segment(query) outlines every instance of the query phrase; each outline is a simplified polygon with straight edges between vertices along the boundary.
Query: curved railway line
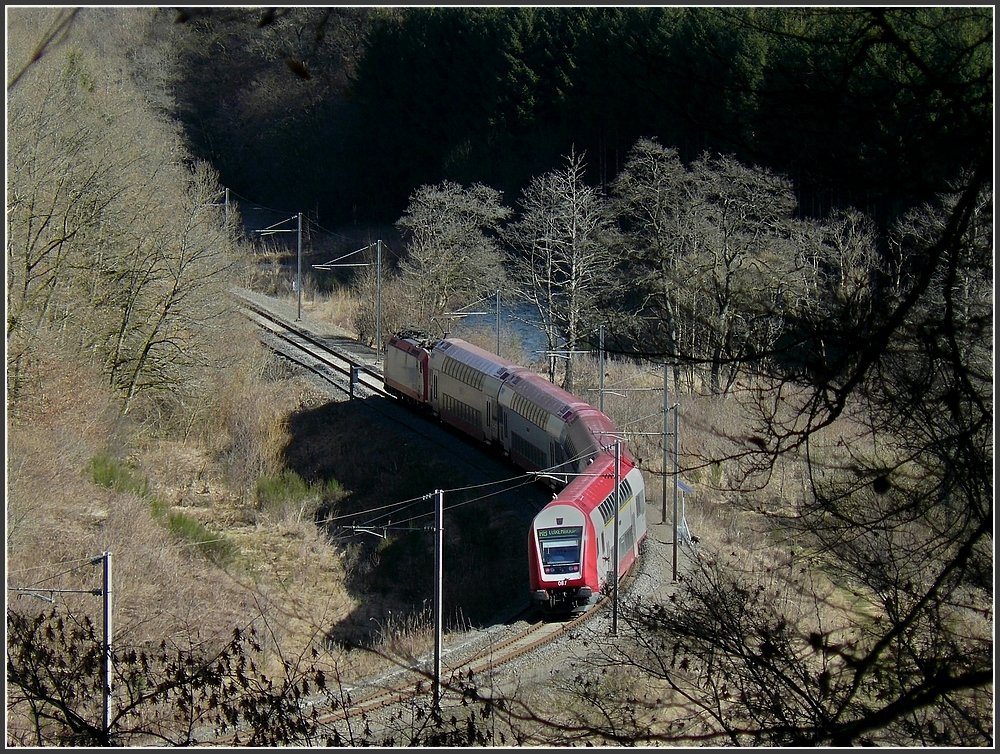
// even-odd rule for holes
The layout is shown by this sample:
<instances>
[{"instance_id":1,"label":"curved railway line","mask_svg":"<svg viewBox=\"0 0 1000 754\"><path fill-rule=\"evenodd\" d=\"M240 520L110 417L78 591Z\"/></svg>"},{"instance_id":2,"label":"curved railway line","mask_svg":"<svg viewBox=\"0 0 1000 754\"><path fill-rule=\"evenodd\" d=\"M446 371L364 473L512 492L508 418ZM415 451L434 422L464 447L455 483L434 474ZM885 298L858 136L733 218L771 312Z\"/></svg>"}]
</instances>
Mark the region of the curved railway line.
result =
<instances>
[{"instance_id":1,"label":"curved railway line","mask_svg":"<svg viewBox=\"0 0 1000 754\"><path fill-rule=\"evenodd\" d=\"M237 292L242 310L273 340L267 344L290 360L315 374L338 390L360 397L376 396L389 398L384 388L381 372L374 366L376 352L344 336L321 338ZM604 597L584 612L561 621L547 621L534 617L529 620L527 611L508 620L508 625L526 624L499 641L453 643L443 658L441 687L444 698L465 678L483 676L577 630L606 611L612 601ZM305 702L317 708L316 722L323 730L363 715L372 715L395 705L410 702L423 695L430 697L432 673L424 668L432 666L432 660L419 658L381 677L343 689L349 701L325 712L318 709L329 704L329 697L318 697ZM234 734L213 740L214 744L225 744L237 738ZM631 572L621 582L626 591L633 580ZM469 454L483 455L470 446ZM427 421L419 417L412 417L421 423Z\"/></svg>"},{"instance_id":2,"label":"curved railway line","mask_svg":"<svg viewBox=\"0 0 1000 754\"><path fill-rule=\"evenodd\" d=\"M462 678L482 677L494 670L521 657L578 628L600 612L591 610L561 622L548 622L536 619L503 640L476 649L462 656L462 647L453 648L449 662L443 670L442 690L454 689ZM368 714L411 700L429 691L432 680L428 672L412 667L408 667L393 673L391 681L380 686L378 682L351 690L352 704L349 709L339 709L320 715L318 721L321 725L335 723L353 715Z\"/></svg>"},{"instance_id":3,"label":"curved railway line","mask_svg":"<svg viewBox=\"0 0 1000 754\"><path fill-rule=\"evenodd\" d=\"M358 384L372 394L386 396L381 373L369 365L360 355L364 351L370 351L374 359L374 351L344 337L340 349L316 337L305 329L288 322L271 311L241 295L241 306L248 317L273 337L290 347L281 349L282 355L319 376L339 389L344 390L342 380L351 381L356 378Z\"/></svg>"}]
</instances>

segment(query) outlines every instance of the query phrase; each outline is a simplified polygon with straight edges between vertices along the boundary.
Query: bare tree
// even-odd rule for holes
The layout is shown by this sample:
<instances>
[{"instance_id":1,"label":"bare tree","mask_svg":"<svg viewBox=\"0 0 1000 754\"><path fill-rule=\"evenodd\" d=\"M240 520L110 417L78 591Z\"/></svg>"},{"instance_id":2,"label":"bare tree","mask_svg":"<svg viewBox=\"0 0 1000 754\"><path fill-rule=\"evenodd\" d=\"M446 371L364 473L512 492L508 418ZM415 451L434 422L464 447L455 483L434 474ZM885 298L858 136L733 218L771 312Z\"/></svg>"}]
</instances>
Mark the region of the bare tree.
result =
<instances>
[{"instance_id":1,"label":"bare tree","mask_svg":"<svg viewBox=\"0 0 1000 754\"><path fill-rule=\"evenodd\" d=\"M15 395L22 361L29 357L34 337L57 331L67 346L88 352L121 394L125 412L133 409L139 397L149 397L148 407L179 402L199 388L199 371L212 367L216 339L225 337L218 325L231 308L225 302L226 289L235 276L236 249L219 207L218 177L203 164L190 170L177 160L183 153L175 133L148 110L134 107L135 92L104 69L81 38L33 66L9 96L11 118L10 229L7 244L9 278L7 330Z\"/></svg>"},{"instance_id":2,"label":"bare tree","mask_svg":"<svg viewBox=\"0 0 1000 754\"><path fill-rule=\"evenodd\" d=\"M352 281L352 289L357 299L357 306L353 319L354 326L360 340L374 346L378 335L384 341L392 334L417 327L411 300L412 289L400 275L394 273L387 259L382 259L381 281L378 277L375 249L371 248L368 253L369 266L361 268ZM380 323L377 308L381 304L381 319ZM381 333L376 333L380 325Z\"/></svg>"},{"instance_id":3,"label":"bare tree","mask_svg":"<svg viewBox=\"0 0 1000 754\"><path fill-rule=\"evenodd\" d=\"M642 298L639 315L628 324L641 351L666 354L675 364L675 381L680 382L681 363L693 371L697 365L708 365L710 387L715 392L727 391L746 362L758 362L773 346L781 330L785 307L802 296L806 280L798 251L808 227L794 219L795 201L788 181L765 170L744 166L732 158L703 156L687 169L681 162L676 150L663 147L653 140L641 140L632 148L626 165L614 184L614 205L629 237L628 253Z\"/></svg>"},{"instance_id":4,"label":"bare tree","mask_svg":"<svg viewBox=\"0 0 1000 754\"><path fill-rule=\"evenodd\" d=\"M7 729L8 744L46 746L189 745L229 736L238 744L269 746L292 743L331 743L320 734L315 708L302 704L304 694L332 694L337 679L331 677L329 690L324 671L304 662L289 662L278 677L270 677L258 667L262 647L255 629L234 629L231 639L217 647L180 647L166 638L153 648L117 645L113 650L115 695L108 730L101 719L103 644L91 620L59 615L57 611L33 616L7 611L7 708L13 724Z\"/></svg>"},{"instance_id":5,"label":"bare tree","mask_svg":"<svg viewBox=\"0 0 1000 754\"><path fill-rule=\"evenodd\" d=\"M593 330L603 319L602 311L615 297L618 286L615 272L618 260L613 250L616 239L616 230L605 199L599 190L586 184L584 156L571 151L562 167L535 178L523 192L520 201L522 209L519 219L506 230L511 252L510 258L515 296L531 305L538 314L546 336L548 349L553 352L566 352L563 388L573 390L573 352L591 338ZM554 367L550 366L550 380L555 381Z\"/></svg>"},{"instance_id":6,"label":"bare tree","mask_svg":"<svg viewBox=\"0 0 1000 754\"><path fill-rule=\"evenodd\" d=\"M741 365L747 357L761 353L773 340L772 320L776 303L794 268L795 254L790 226L795 208L795 199L788 181L765 170L743 166L732 158L703 156L691 168L694 185L691 212L694 241L693 247L682 268L687 282L685 289L690 294L688 309L702 329L694 338L699 352L709 361L712 392L726 391L732 386Z\"/></svg>"},{"instance_id":7,"label":"bare tree","mask_svg":"<svg viewBox=\"0 0 1000 754\"><path fill-rule=\"evenodd\" d=\"M636 277L634 285L641 292L640 317L625 325L638 334L640 342L651 340L662 346L674 363L674 383L680 385L682 330L689 324L680 311L683 282L678 271L679 262L693 241L686 210L692 199L692 179L682 162L676 149L662 146L656 139L640 139L631 149L625 164L612 186L613 207L627 237L627 253L632 262Z\"/></svg>"},{"instance_id":8,"label":"bare tree","mask_svg":"<svg viewBox=\"0 0 1000 754\"><path fill-rule=\"evenodd\" d=\"M493 292L501 285L503 271L495 235L500 223L509 216L511 210L503 205L500 192L478 183L466 189L454 182L446 181L439 184L419 187L412 195L408 209L397 223L406 244L406 254L400 265L400 275L415 326L429 331L435 318Z\"/></svg>"},{"instance_id":9,"label":"bare tree","mask_svg":"<svg viewBox=\"0 0 1000 754\"><path fill-rule=\"evenodd\" d=\"M53 59L34 69L30 86L19 86L9 97L9 229L7 237L7 337L15 339L12 351L12 391L16 394L18 386L18 364L40 322L65 320L68 314L65 294L79 276L78 271L89 266L77 257L81 236L89 231L98 235L104 217L119 196L122 173L132 168L134 157L103 143L103 127L97 113L84 107L86 86L92 86L92 80L77 56L66 57L62 70L52 71Z\"/></svg>"},{"instance_id":10,"label":"bare tree","mask_svg":"<svg viewBox=\"0 0 1000 754\"><path fill-rule=\"evenodd\" d=\"M188 194L176 206L165 206L157 224L129 224L135 229L127 257L112 259L109 264L97 270L95 305L108 313L103 331L94 335L101 340L112 382L123 392L126 413L140 394L170 394L205 361L210 361L209 338L230 310L225 297L229 281L234 277L233 256L228 253L226 234L212 205L218 194L217 177L203 164L192 174Z\"/></svg>"},{"instance_id":11,"label":"bare tree","mask_svg":"<svg viewBox=\"0 0 1000 754\"><path fill-rule=\"evenodd\" d=\"M960 190L908 214L893 230L888 244L903 272L870 253L870 224L852 212L836 216L827 230L817 296L794 313L797 357L787 354L784 367L794 372L752 390L759 417L759 444L735 444L726 464L743 469L740 494L731 502L764 514L773 554L748 565L722 553L693 552L693 568L675 602L627 609L635 648L628 661L669 685L682 707L699 711L698 740L724 740L741 745L986 745L992 740L992 476L991 190L982 173L969 176ZM760 507L761 476L794 457L808 473L802 496L768 511Z\"/></svg>"}]
</instances>

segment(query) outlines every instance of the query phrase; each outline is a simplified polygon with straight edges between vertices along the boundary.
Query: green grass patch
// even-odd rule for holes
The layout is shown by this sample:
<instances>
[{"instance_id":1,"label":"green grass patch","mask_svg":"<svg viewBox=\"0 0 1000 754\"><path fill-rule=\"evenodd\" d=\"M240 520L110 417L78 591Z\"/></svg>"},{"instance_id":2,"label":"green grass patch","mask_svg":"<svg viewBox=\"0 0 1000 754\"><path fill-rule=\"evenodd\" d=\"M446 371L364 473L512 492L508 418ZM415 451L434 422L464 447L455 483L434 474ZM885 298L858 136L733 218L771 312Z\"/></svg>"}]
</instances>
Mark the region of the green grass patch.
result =
<instances>
[{"instance_id":1,"label":"green grass patch","mask_svg":"<svg viewBox=\"0 0 1000 754\"><path fill-rule=\"evenodd\" d=\"M149 491L149 484L148 479L122 460L117 458L107 451L102 451L89 460L86 470L94 483L100 486L120 492L132 493L144 497L148 497Z\"/></svg>"},{"instance_id":2,"label":"green grass patch","mask_svg":"<svg viewBox=\"0 0 1000 754\"><path fill-rule=\"evenodd\" d=\"M312 516L321 505L330 507L346 497L347 493L339 482L333 479L318 483L309 484L296 472L286 469L279 474L260 477L255 487L255 496L259 510L268 513L278 520L292 514L301 519L304 515Z\"/></svg>"},{"instance_id":3,"label":"green grass patch","mask_svg":"<svg viewBox=\"0 0 1000 754\"><path fill-rule=\"evenodd\" d=\"M267 510L288 503L294 504L303 500L310 494L310 486L295 472L287 469L276 475L270 475L262 477L257 481L255 489L255 496L260 508Z\"/></svg>"},{"instance_id":4,"label":"green grass patch","mask_svg":"<svg viewBox=\"0 0 1000 754\"><path fill-rule=\"evenodd\" d=\"M150 495L148 479L133 468L107 451L101 451L88 462L87 472L95 484L119 492L133 493L149 500L151 515L167 528L174 537L189 544L217 564L228 564L234 559L237 551L235 544L223 535L212 531L192 516L182 512L170 511L166 503Z\"/></svg>"},{"instance_id":5,"label":"green grass patch","mask_svg":"<svg viewBox=\"0 0 1000 754\"><path fill-rule=\"evenodd\" d=\"M175 538L189 544L197 551L216 564L223 565L231 563L237 554L237 548L233 542L220 533L214 532L192 516L180 511L170 511L162 501L155 499L150 503L153 517L161 521Z\"/></svg>"},{"instance_id":6,"label":"green grass patch","mask_svg":"<svg viewBox=\"0 0 1000 754\"><path fill-rule=\"evenodd\" d=\"M159 519L164 517L168 512L168 506L161 500L157 498L153 498L150 502L151 506L151 512L154 518Z\"/></svg>"},{"instance_id":7,"label":"green grass patch","mask_svg":"<svg viewBox=\"0 0 1000 754\"><path fill-rule=\"evenodd\" d=\"M234 559L237 549L233 542L221 534L212 531L196 519L189 515L182 512L171 512L167 518L167 528L176 537L192 544L201 553L217 564L228 564Z\"/></svg>"}]
</instances>

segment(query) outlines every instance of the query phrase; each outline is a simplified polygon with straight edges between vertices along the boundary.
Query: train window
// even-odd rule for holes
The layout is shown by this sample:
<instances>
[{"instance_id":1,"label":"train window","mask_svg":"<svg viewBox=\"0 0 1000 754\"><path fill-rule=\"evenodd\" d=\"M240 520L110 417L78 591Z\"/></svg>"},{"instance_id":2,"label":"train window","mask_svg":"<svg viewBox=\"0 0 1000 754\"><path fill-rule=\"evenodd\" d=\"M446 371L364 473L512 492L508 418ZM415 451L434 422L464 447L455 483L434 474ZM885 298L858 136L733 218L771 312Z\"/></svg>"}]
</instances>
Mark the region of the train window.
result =
<instances>
[{"instance_id":1,"label":"train window","mask_svg":"<svg viewBox=\"0 0 1000 754\"><path fill-rule=\"evenodd\" d=\"M472 387L477 390L481 389L485 375L470 365L463 363L452 357L449 356L445 358L442 367L442 371L446 374Z\"/></svg>"},{"instance_id":2,"label":"train window","mask_svg":"<svg viewBox=\"0 0 1000 754\"><path fill-rule=\"evenodd\" d=\"M452 396L447 394L443 396L442 405L442 411L455 417L460 420L478 427L481 426L481 412L473 407L463 402L459 401Z\"/></svg>"},{"instance_id":3,"label":"train window","mask_svg":"<svg viewBox=\"0 0 1000 754\"><path fill-rule=\"evenodd\" d=\"M542 552L542 563L545 573L549 574L568 573L579 570L582 533L582 527L555 527L537 530L538 539Z\"/></svg>"},{"instance_id":4,"label":"train window","mask_svg":"<svg viewBox=\"0 0 1000 754\"><path fill-rule=\"evenodd\" d=\"M631 486L628 481L623 479L621 482L621 486L620 488L622 497L620 499L624 502L630 499L633 495L632 491Z\"/></svg>"},{"instance_id":5,"label":"train window","mask_svg":"<svg viewBox=\"0 0 1000 754\"><path fill-rule=\"evenodd\" d=\"M543 563L546 565L557 565L575 563L579 562L579 547L576 542L568 541L555 541L555 542L543 544Z\"/></svg>"},{"instance_id":6,"label":"train window","mask_svg":"<svg viewBox=\"0 0 1000 754\"><path fill-rule=\"evenodd\" d=\"M545 452L538 448L525 438L516 432L511 432L510 449L512 454L518 455L530 462L537 468L545 468L546 465Z\"/></svg>"},{"instance_id":7,"label":"train window","mask_svg":"<svg viewBox=\"0 0 1000 754\"><path fill-rule=\"evenodd\" d=\"M545 427L548 415L544 409L534 404L522 395L517 394L513 396L511 403L511 409L517 414L526 419L540 428L544 429Z\"/></svg>"},{"instance_id":8,"label":"train window","mask_svg":"<svg viewBox=\"0 0 1000 754\"><path fill-rule=\"evenodd\" d=\"M606 525L613 517L614 504L609 495L609 497L600 505L600 511Z\"/></svg>"}]
</instances>

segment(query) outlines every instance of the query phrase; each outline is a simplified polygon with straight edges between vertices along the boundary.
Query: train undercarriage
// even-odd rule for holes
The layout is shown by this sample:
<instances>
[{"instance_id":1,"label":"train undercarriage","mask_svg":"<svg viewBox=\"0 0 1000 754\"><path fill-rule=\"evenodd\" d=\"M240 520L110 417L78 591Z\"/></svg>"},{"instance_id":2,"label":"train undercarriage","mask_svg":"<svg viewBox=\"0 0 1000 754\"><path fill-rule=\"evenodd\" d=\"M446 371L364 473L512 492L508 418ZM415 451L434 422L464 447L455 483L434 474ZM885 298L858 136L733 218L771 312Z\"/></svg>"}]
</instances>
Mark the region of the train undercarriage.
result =
<instances>
[{"instance_id":1,"label":"train undercarriage","mask_svg":"<svg viewBox=\"0 0 1000 754\"><path fill-rule=\"evenodd\" d=\"M590 604L594 595L590 587L585 586L580 588L564 589L538 590L532 593L532 602L544 613L549 614L566 613L575 609L584 608Z\"/></svg>"}]
</instances>

